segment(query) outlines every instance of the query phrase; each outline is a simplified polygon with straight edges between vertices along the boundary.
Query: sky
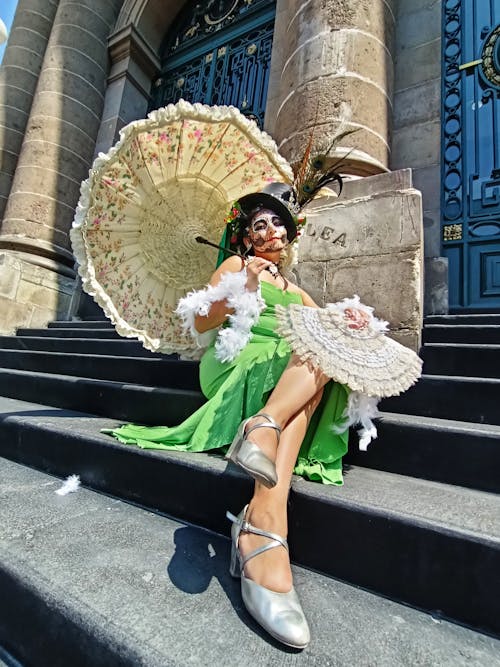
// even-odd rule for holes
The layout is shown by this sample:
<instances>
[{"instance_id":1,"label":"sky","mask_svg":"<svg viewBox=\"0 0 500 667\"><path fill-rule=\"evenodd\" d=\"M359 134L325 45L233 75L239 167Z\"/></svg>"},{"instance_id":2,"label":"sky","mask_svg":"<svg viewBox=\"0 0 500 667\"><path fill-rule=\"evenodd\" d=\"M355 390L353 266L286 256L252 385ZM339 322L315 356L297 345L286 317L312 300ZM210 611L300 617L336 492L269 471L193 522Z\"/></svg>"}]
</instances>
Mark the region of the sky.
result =
<instances>
[{"instance_id":1,"label":"sky","mask_svg":"<svg viewBox=\"0 0 500 667\"><path fill-rule=\"evenodd\" d=\"M18 0L0 0L0 17L6 25L8 31L10 32L10 29L15 12ZM3 58L3 56L6 44L0 45L0 63Z\"/></svg>"}]
</instances>

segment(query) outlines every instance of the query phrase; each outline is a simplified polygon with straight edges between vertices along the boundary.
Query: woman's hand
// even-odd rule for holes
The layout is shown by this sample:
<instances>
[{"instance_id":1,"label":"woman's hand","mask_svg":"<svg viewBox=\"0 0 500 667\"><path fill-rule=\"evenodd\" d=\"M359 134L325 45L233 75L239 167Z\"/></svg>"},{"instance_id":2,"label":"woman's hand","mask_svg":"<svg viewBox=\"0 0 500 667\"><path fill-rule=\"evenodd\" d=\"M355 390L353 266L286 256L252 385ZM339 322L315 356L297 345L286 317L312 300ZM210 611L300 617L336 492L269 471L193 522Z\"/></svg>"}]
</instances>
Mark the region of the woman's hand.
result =
<instances>
[{"instance_id":1,"label":"woman's hand","mask_svg":"<svg viewBox=\"0 0 500 667\"><path fill-rule=\"evenodd\" d=\"M246 268L247 276L246 288L250 291L256 291L259 286L259 275L268 267L273 264L272 262L260 257L250 257L247 264Z\"/></svg>"}]
</instances>

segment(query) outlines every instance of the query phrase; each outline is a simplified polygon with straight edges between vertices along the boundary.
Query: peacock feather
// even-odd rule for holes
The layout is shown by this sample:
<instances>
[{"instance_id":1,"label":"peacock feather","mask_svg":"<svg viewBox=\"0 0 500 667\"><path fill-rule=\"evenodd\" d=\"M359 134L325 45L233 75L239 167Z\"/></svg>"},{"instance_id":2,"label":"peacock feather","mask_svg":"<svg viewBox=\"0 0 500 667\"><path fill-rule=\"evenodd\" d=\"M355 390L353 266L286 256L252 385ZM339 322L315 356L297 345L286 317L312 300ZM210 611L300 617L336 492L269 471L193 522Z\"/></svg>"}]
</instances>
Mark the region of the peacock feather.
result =
<instances>
[{"instance_id":1,"label":"peacock feather","mask_svg":"<svg viewBox=\"0 0 500 667\"><path fill-rule=\"evenodd\" d=\"M342 189L342 178L338 172L350 153L340 159L336 160L330 156L331 151L346 137L356 132L357 128L344 131L335 136L328 146L324 147L320 146L315 147L314 136L315 128L313 128L304 153L302 160L292 165L294 176L294 186L297 193L298 202L300 209L311 200L323 187L330 186L337 183L339 195Z\"/></svg>"}]
</instances>

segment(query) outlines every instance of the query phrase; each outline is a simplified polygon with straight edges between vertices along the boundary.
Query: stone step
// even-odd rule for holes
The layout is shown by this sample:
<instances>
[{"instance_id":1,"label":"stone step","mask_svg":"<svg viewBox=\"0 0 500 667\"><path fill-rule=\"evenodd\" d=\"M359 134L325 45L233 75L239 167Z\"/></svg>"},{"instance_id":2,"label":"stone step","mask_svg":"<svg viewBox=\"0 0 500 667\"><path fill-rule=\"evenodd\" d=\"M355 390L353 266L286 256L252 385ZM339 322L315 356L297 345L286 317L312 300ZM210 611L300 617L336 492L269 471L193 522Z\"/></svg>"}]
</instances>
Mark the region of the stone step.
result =
<instances>
[{"instance_id":1,"label":"stone step","mask_svg":"<svg viewBox=\"0 0 500 667\"><path fill-rule=\"evenodd\" d=\"M0 349L10 349L32 351L42 351L99 355L142 357L152 357L157 358L167 356L149 351L138 341L130 339L72 338L61 338L42 336L1 336L0 341Z\"/></svg>"},{"instance_id":2,"label":"stone step","mask_svg":"<svg viewBox=\"0 0 500 667\"><path fill-rule=\"evenodd\" d=\"M197 363L180 361L172 357L150 353L138 343L124 340L112 341L53 339L20 337L20 346L33 347L37 350L22 349L14 350L0 349L0 363L6 368L22 370L29 369L36 373L53 373L57 375L70 375L137 384L199 390ZM383 411L404 413L448 419L454 419L458 414L461 420L482 423L500 424L500 412L498 408L500 397L500 380L488 377L486 379L425 374L417 384L400 396L384 400L381 405ZM449 346L433 346L433 352L445 355ZM4 337L0 343L6 349L16 337ZM65 352L43 352L39 347L50 350L65 350ZM463 346L453 349L454 355L458 355ZM433 364L432 360L426 363L425 371ZM89 343L87 354L80 353ZM133 349L133 355L124 352ZM115 351L120 353L108 354Z\"/></svg>"},{"instance_id":3,"label":"stone step","mask_svg":"<svg viewBox=\"0 0 500 667\"><path fill-rule=\"evenodd\" d=\"M128 357L105 355L95 356L91 354L76 354L32 351L6 350L0 349L0 367L22 370L28 369L34 372L51 373L123 382L144 384L157 386L199 390L199 383L197 375L197 362L182 361L167 357Z\"/></svg>"},{"instance_id":4,"label":"stone step","mask_svg":"<svg viewBox=\"0 0 500 667\"><path fill-rule=\"evenodd\" d=\"M477 314L455 315L438 315L426 316L424 320L424 324L441 324L464 325L470 324L472 325L476 324L477 325L481 324L500 325L500 313L492 313L488 314Z\"/></svg>"},{"instance_id":5,"label":"stone step","mask_svg":"<svg viewBox=\"0 0 500 667\"><path fill-rule=\"evenodd\" d=\"M348 455L344 459L344 463L405 475L492 492L500 493L500 426L492 425L478 425L473 423L390 413L383 413L377 422L378 438L372 442L366 452L359 451L354 438L351 439Z\"/></svg>"},{"instance_id":6,"label":"stone step","mask_svg":"<svg viewBox=\"0 0 500 667\"><path fill-rule=\"evenodd\" d=\"M427 343L422 347L420 355L424 361L423 373L431 374L479 377L500 378L500 345L482 345L476 344L472 345L445 343Z\"/></svg>"},{"instance_id":7,"label":"stone step","mask_svg":"<svg viewBox=\"0 0 500 667\"><path fill-rule=\"evenodd\" d=\"M500 556L500 499L497 495L354 466L348 473L344 487L332 487L295 479L290 496L290 546L297 563L423 609L440 611L444 616L492 633L500 633L500 581L497 575ZM99 428L115 426L114 420L3 398L0 402L0 456L60 476L79 474L84 484L94 489L227 535L229 527L224 517L225 510L238 511L252 491L252 481L221 458L211 455L154 451L123 445L99 433ZM88 522L88 511L81 514Z\"/></svg>"},{"instance_id":8,"label":"stone step","mask_svg":"<svg viewBox=\"0 0 500 667\"><path fill-rule=\"evenodd\" d=\"M110 329L115 327L110 320L106 319L102 320L89 320L85 320L77 321L78 320L66 321L53 321L48 323L48 328L68 328L73 329L84 328L88 329L92 328L103 329Z\"/></svg>"},{"instance_id":9,"label":"stone step","mask_svg":"<svg viewBox=\"0 0 500 667\"><path fill-rule=\"evenodd\" d=\"M1 459L0 497L0 574L3 594L0 599L0 639L23 663L45 667L139 667L168 667L176 665L247 665L271 667L300 664L309 667L328 664L349 665L370 665L447 665L455 667L474 665L499 666L500 641L384 598L296 565L293 569L295 585L311 626L312 642L302 653L283 648L263 632L243 608L238 582L228 575L229 541L220 535L159 515L84 488L63 498L53 492L61 485L59 479Z\"/></svg>"},{"instance_id":10,"label":"stone step","mask_svg":"<svg viewBox=\"0 0 500 667\"><path fill-rule=\"evenodd\" d=\"M430 343L435 342L442 343L490 344L500 345L500 325L448 325L430 324L424 326L423 333L423 343Z\"/></svg>"},{"instance_id":11,"label":"stone step","mask_svg":"<svg viewBox=\"0 0 500 667\"><path fill-rule=\"evenodd\" d=\"M132 384L65 375L8 369L0 369L0 395L34 403L43 397L44 404L71 410L78 410L123 421L154 425L163 424L178 424L184 420L205 402L203 395L198 391L167 387L160 387Z\"/></svg>"},{"instance_id":12,"label":"stone step","mask_svg":"<svg viewBox=\"0 0 500 667\"><path fill-rule=\"evenodd\" d=\"M500 480L495 463L500 463L500 426L479 426L475 424L397 414L386 415L378 422L379 438L370 448L368 453L358 453L353 448L345 461L379 469L491 491L500 491ZM29 402L38 402L42 396L46 405L72 410L77 410L127 422L155 425L177 425L204 403L204 397L197 391L139 385L62 375L5 369L0 369L0 395ZM495 408L494 395L487 394Z\"/></svg>"},{"instance_id":13,"label":"stone step","mask_svg":"<svg viewBox=\"0 0 500 667\"><path fill-rule=\"evenodd\" d=\"M423 375L421 379L408 390L399 396L383 399L380 404L380 409L385 412L389 412L447 419L455 419L459 416L461 421L491 424L500 424L500 379L492 378L476 378L441 375Z\"/></svg>"},{"instance_id":14,"label":"stone step","mask_svg":"<svg viewBox=\"0 0 500 667\"><path fill-rule=\"evenodd\" d=\"M18 336L42 337L71 338L95 338L118 339L123 340L123 338L117 333L115 329L110 327L98 328L86 327L54 328L42 329L20 328L16 331Z\"/></svg>"}]
</instances>

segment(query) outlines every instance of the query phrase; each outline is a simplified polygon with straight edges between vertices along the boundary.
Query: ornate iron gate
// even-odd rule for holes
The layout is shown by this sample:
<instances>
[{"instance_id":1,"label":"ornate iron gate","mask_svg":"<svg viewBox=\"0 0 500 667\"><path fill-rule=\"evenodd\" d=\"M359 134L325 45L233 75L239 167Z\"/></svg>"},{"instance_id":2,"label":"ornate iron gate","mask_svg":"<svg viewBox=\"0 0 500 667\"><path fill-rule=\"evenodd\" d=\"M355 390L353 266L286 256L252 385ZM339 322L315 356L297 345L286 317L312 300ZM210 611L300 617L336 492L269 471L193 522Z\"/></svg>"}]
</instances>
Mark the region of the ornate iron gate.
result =
<instances>
[{"instance_id":1,"label":"ornate iron gate","mask_svg":"<svg viewBox=\"0 0 500 667\"><path fill-rule=\"evenodd\" d=\"M443 0L443 86L442 109L442 232L443 254L449 261L449 280L450 308L459 310L463 308L500 310L500 0Z\"/></svg>"},{"instance_id":2,"label":"ornate iron gate","mask_svg":"<svg viewBox=\"0 0 500 667\"><path fill-rule=\"evenodd\" d=\"M267 0L212 0L204 3L189 2L170 30L163 45L163 65L161 77L156 81L153 90L152 109L177 101L181 98L191 102L201 102L209 104L234 105L247 115L255 119L262 128L268 84L276 2Z\"/></svg>"}]
</instances>

